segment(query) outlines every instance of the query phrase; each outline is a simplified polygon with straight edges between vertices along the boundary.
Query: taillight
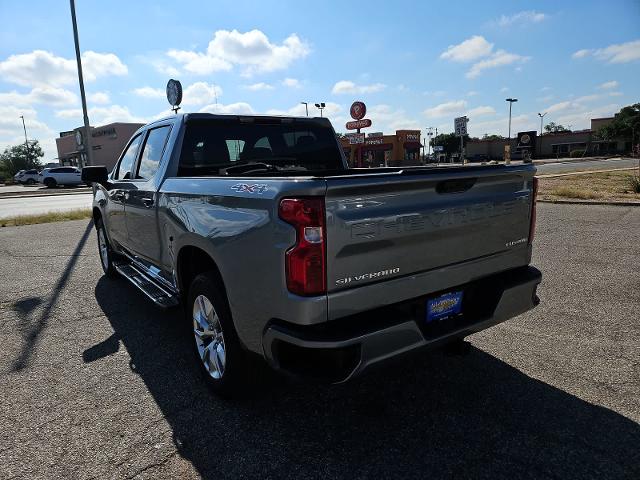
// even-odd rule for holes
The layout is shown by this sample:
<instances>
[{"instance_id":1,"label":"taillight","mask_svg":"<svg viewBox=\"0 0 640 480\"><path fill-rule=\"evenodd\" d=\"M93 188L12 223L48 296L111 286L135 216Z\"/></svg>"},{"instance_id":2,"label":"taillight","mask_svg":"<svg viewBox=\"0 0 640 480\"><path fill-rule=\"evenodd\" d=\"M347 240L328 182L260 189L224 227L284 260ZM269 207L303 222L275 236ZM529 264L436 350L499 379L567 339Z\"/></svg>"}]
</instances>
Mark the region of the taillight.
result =
<instances>
[{"instance_id":1,"label":"taillight","mask_svg":"<svg viewBox=\"0 0 640 480\"><path fill-rule=\"evenodd\" d=\"M538 189L538 185L539 179L536 177L534 177L532 187L532 201L530 223L530 228L528 244L532 244L534 237L535 233L536 219L536 206Z\"/></svg>"},{"instance_id":2,"label":"taillight","mask_svg":"<svg viewBox=\"0 0 640 480\"><path fill-rule=\"evenodd\" d=\"M279 217L296 228L296 244L286 252L285 264L287 287L290 292L302 296L311 296L326 293L325 242L325 212L324 199L316 197L302 197L298 198L284 198L279 205Z\"/></svg>"}]
</instances>

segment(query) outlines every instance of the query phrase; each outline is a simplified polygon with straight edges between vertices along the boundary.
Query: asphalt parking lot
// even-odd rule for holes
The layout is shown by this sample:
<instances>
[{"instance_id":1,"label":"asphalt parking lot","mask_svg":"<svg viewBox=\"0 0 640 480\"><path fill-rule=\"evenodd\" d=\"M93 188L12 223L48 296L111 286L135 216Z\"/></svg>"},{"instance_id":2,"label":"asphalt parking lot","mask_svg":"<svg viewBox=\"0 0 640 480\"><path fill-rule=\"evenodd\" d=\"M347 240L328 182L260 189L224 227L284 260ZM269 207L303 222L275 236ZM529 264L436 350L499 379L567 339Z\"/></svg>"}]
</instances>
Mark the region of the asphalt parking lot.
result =
<instances>
[{"instance_id":1,"label":"asphalt parking lot","mask_svg":"<svg viewBox=\"0 0 640 480\"><path fill-rule=\"evenodd\" d=\"M259 392L235 404L215 398L193 374L180 312L161 312L123 280L110 280L101 275L93 226L81 221L0 229L0 393L0 478L194 478L203 477L318 478L640 478L640 275L640 208L539 204L535 262L545 276L539 292L542 302L536 310L469 338L473 347L467 356L447 356L439 351L423 353L378 369L347 385L329 386L296 383L265 374Z\"/></svg>"}]
</instances>

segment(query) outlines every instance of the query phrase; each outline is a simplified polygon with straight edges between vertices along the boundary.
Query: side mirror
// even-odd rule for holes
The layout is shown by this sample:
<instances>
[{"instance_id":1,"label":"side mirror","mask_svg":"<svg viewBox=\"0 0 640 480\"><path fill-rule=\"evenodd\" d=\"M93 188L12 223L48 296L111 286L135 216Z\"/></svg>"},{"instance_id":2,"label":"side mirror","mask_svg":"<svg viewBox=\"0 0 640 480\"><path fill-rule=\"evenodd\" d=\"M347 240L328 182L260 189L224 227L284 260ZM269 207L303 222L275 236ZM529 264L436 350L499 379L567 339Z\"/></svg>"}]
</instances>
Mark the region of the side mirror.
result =
<instances>
[{"instance_id":1,"label":"side mirror","mask_svg":"<svg viewBox=\"0 0 640 480\"><path fill-rule=\"evenodd\" d=\"M82 168L81 178L83 182L89 184L93 183L106 184L108 179L108 169L104 166L90 166Z\"/></svg>"}]
</instances>

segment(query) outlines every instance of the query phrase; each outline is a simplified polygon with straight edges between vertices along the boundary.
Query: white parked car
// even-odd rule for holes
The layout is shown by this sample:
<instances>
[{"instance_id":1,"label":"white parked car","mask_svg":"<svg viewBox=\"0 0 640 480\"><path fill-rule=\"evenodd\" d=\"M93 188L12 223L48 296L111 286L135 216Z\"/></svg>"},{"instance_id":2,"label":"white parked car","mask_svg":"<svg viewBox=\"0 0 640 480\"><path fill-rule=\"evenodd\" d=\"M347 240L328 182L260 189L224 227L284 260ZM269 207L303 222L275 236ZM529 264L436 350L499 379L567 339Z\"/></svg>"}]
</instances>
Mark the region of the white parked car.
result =
<instances>
[{"instance_id":1,"label":"white parked car","mask_svg":"<svg viewBox=\"0 0 640 480\"><path fill-rule=\"evenodd\" d=\"M39 181L39 175L37 169L31 169L29 170L22 170L14 176L15 181L22 184L33 185Z\"/></svg>"},{"instance_id":2,"label":"white parked car","mask_svg":"<svg viewBox=\"0 0 640 480\"><path fill-rule=\"evenodd\" d=\"M74 167L57 167L55 168L45 168L40 172L39 181L47 187L49 188L53 188L59 185L78 185L82 183L81 176L81 170Z\"/></svg>"}]
</instances>

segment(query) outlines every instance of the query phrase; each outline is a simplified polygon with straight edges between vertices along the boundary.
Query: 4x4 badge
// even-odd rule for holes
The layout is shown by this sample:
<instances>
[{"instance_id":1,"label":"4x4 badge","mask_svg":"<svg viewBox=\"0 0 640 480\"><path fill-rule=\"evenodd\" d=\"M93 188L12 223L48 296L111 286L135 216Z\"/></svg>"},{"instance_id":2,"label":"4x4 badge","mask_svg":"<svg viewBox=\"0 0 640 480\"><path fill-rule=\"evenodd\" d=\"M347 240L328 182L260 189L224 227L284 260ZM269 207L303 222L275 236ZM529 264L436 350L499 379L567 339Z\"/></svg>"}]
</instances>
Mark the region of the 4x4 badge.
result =
<instances>
[{"instance_id":1,"label":"4x4 badge","mask_svg":"<svg viewBox=\"0 0 640 480\"><path fill-rule=\"evenodd\" d=\"M242 184L235 184L230 188L234 190L239 193L255 193L260 194L264 193L267 189L269 185L263 184L246 184L240 183Z\"/></svg>"}]
</instances>

